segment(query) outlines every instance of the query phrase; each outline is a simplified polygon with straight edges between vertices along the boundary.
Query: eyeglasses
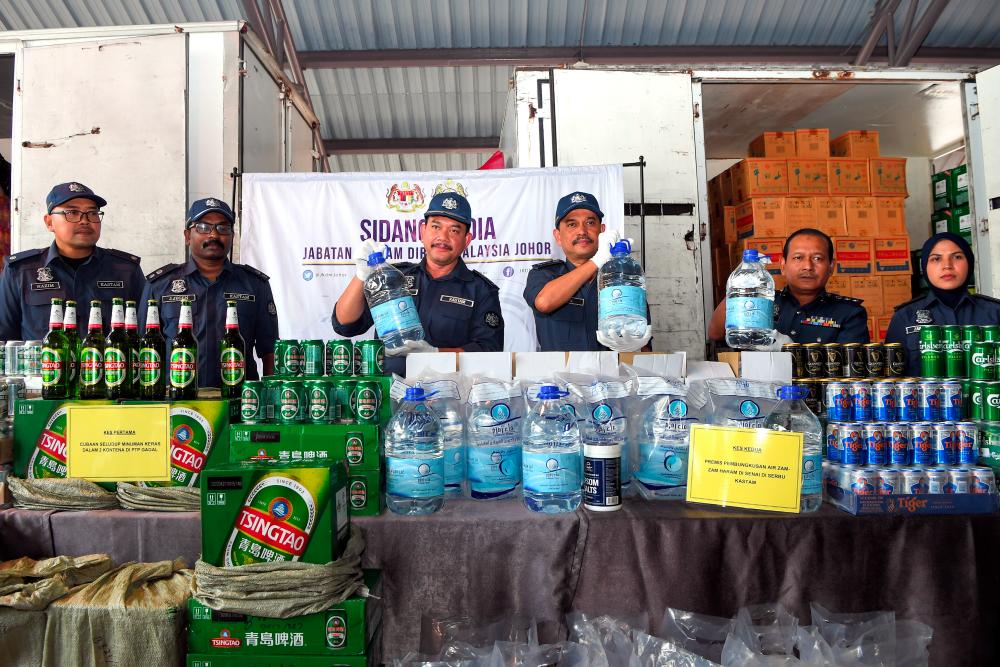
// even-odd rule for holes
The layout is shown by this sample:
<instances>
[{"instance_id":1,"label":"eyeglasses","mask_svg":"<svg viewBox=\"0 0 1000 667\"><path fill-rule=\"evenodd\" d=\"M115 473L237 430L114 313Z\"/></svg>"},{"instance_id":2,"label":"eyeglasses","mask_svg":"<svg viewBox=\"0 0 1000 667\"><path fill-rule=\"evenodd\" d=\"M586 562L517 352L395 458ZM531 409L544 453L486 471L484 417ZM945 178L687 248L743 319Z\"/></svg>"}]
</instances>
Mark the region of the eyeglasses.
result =
<instances>
[{"instance_id":1,"label":"eyeglasses","mask_svg":"<svg viewBox=\"0 0 1000 667\"><path fill-rule=\"evenodd\" d=\"M188 228L193 228L200 234L209 234L214 230L219 236L227 236L233 234L234 228L232 224L228 223L223 223L215 224L204 222L196 222Z\"/></svg>"},{"instance_id":2,"label":"eyeglasses","mask_svg":"<svg viewBox=\"0 0 1000 667\"><path fill-rule=\"evenodd\" d=\"M80 223L84 218L88 222L96 224L101 223L104 215L104 211L83 211L75 209L67 209L60 211L52 211L50 215L62 215L67 222L72 223Z\"/></svg>"}]
</instances>

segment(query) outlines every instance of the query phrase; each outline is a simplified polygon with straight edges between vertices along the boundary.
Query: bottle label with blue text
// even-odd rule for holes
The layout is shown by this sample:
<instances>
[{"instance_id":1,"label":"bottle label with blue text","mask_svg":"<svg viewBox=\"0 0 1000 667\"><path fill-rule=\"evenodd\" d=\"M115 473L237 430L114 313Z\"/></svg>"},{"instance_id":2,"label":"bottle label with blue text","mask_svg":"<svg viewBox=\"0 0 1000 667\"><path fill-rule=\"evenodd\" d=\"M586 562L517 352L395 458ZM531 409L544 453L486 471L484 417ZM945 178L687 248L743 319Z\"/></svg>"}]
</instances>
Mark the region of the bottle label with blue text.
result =
<instances>
[{"instance_id":1,"label":"bottle label with blue text","mask_svg":"<svg viewBox=\"0 0 1000 667\"><path fill-rule=\"evenodd\" d=\"M420 325L419 317L412 296L406 295L383 303L371 308L371 313L377 333L381 338L393 332L416 327Z\"/></svg>"},{"instance_id":2,"label":"bottle label with blue text","mask_svg":"<svg viewBox=\"0 0 1000 667\"><path fill-rule=\"evenodd\" d=\"M646 290L636 286L621 285L606 287L599 291L599 315L601 319L614 316L633 316L646 317Z\"/></svg>"},{"instance_id":3,"label":"bottle label with blue text","mask_svg":"<svg viewBox=\"0 0 1000 667\"><path fill-rule=\"evenodd\" d=\"M557 494L580 493L582 483L581 453L577 452L523 452L523 480L525 492L540 494Z\"/></svg>"},{"instance_id":4,"label":"bottle label with blue text","mask_svg":"<svg viewBox=\"0 0 1000 667\"><path fill-rule=\"evenodd\" d=\"M815 454L806 454L803 458L802 485L802 495L820 494L822 490L822 454L817 453Z\"/></svg>"},{"instance_id":5,"label":"bottle label with blue text","mask_svg":"<svg viewBox=\"0 0 1000 667\"><path fill-rule=\"evenodd\" d=\"M584 472L583 501L585 506L601 508L614 507L621 504L621 479L620 475L621 457L603 458L584 456Z\"/></svg>"},{"instance_id":6,"label":"bottle label with blue text","mask_svg":"<svg viewBox=\"0 0 1000 667\"><path fill-rule=\"evenodd\" d=\"M680 446L676 443L666 443L656 444L642 441L639 445L639 456L640 466L636 473L636 478L649 489L658 490L685 485L687 480L688 464L688 446Z\"/></svg>"},{"instance_id":7,"label":"bottle label with blue text","mask_svg":"<svg viewBox=\"0 0 1000 667\"><path fill-rule=\"evenodd\" d=\"M726 329L773 329L773 301L763 297L735 297L726 299Z\"/></svg>"},{"instance_id":8,"label":"bottle label with blue text","mask_svg":"<svg viewBox=\"0 0 1000 667\"><path fill-rule=\"evenodd\" d=\"M464 446L450 448L445 447L445 461L444 465L445 485L450 488L460 488L466 476L466 451Z\"/></svg>"},{"instance_id":9,"label":"bottle label with blue text","mask_svg":"<svg viewBox=\"0 0 1000 667\"><path fill-rule=\"evenodd\" d=\"M444 492L444 463L442 458L414 458L386 457L386 476L387 494L394 496L421 499L442 496Z\"/></svg>"},{"instance_id":10,"label":"bottle label with blue text","mask_svg":"<svg viewBox=\"0 0 1000 667\"><path fill-rule=\"evenodd\" d=\"M486 499L499 497L510 493L518 487L521 481L522 463L522 451L519 445L503 447L470 447L468 453L468 477L471 496L475 499Z\"/></svg>"}]
</instances>

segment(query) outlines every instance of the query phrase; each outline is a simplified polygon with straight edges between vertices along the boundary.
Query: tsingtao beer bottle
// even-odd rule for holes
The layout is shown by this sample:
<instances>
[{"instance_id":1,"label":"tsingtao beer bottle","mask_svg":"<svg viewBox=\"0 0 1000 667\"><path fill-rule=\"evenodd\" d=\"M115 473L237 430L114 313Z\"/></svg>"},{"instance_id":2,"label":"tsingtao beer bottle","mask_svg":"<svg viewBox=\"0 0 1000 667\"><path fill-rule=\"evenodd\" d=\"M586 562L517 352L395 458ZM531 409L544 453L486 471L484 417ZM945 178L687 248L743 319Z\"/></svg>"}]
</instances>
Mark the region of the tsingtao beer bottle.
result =
<instances>
[{"instance_id":1,"label":"tsingtao beer bottle","mask_svg":"<svg viewBox=\"0 0 1000 667\"><path fill-rule=\"evenodd\" d=\"M197 374L198 358L198 345L193 333L193 324L192 303L190 299L184 298L181 302L177 334L171 342L169 362L169 399L175 400L196 399L198 390Z\"/></svg>"},{"instance_id":2,"label":"tsingtao beer bottle","mask_svg":"<svg viewBox=\"0 0 1000 667\"><path fill-rule=\"evenodd\" d=\"M220 344L220 352L221 394L222 398L239 398L246 373L246 348L244 339L241 334L239 328L237 303L233 300L228 300L226 317L225 332Z\"/></svg>"},{"instance_id":3,"label":"tsingtao beer bottle","mask_svg":"<svg viewBox=\"0 0 1000 667\"><path fill-rule=\"evenodd\" d=\"M68 341L64 331L63 299L53 298L51 302L50 319L50 328L43 341L41 355L42 397L46 399L63 399L68 397L69 383L69 350Z\"/></svg>"},{"instance_id":4,"label":"tsingtao beer bottle","mask_svg":"<svg viewBox=\"0 0 1000 667\"><path fill-rule=\"evenodd\" d=\"M158 303L156 299L149 299L147 303L146 324L145 331L139 342L139 398L146 400L164 400L166 396L166 377L164 363L166 352L166 341L162 333L160 325Z\"/></svg>"},{"instance_id":5,"label":"tsingtao beer bottle","mask_svg":"<svg viewBox=\"0 0 1000 667\"><path fill-rule=\"evenodd\" d=\"M139 348L140 338L138 330L137 309L136 301L126 300L125 305L125 327L130 353L130 365L131 395L134 397L138 396L139 384Z\"/></svg>"},{"instance_id":6,"label":"tsingtao beer bottle","mask_svg":"<svg viewBox=\"0 0 1000 667\"><path fill-rule=\"evenodd\" d=\"M79 393L81 399L104 399L106 395L104 380L104 354L105 340L102 321L101 304L100 300L91 300L90 305L90 311L88 325L88 334L80 344L79 367L80 386Z\"/></svg>"},{"instance_id":7,"label":"tsingtao beer bottle","mask_svg":"<svg viewBox=\"0 0 1000 667\"><path fill-rule=\"evenodd\" d=\"M69 360L67 365L68 377L67 397L71 398L79 396L79 366L78 362L80 341L77 325L77 313L76 300L66 300L64 311L64 332L67 338Z\"/></svg>"},{"instance_id":8,"label":"tsingtao beer bottle","mask_svg":"<svg viewBox=\"0 0 1000 667\"><path fill-rule=\"evenodd\" d=\"M105 385L108 399L123 399L132 397L130 370L130 351L125 326L124 299L115 297L112 301L111 329L105 341L104 364Z\"/></svg>"}]
</instances>

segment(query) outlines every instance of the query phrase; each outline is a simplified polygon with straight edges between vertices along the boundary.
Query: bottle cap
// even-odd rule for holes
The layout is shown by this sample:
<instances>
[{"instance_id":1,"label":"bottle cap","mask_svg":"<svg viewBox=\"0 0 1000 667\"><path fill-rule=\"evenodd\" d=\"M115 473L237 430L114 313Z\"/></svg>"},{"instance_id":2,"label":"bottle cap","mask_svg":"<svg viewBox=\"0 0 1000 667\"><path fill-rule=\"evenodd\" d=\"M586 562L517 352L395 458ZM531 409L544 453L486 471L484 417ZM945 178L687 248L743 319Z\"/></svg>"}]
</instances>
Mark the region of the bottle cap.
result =
<instances>
[{"instance_id":1,"label":"bottle cap","mask_svg":"<svg viewBox=\"0 0 1000 667\"><path fill-rule=\"evenodd\" d=\"M381 264L385 262L385 258L383 252L377 252L369 254L367 261L367 266L375 266Z\"/></svg>"},{"instance_id":2,"label":"bottle cap","mask_svg":"<svg viewBox=\"0 0 1000 667\"><path fill-rule=\"evenodd\" d=\"M805 387L794 385L786 385L778 388L778 398L782 400L797 399L804 399L808 394L808 389Z\"/></svg>"},{"instance_id":3,"label":"bottle cap","mask_svg":"<svg viewBox=\"0 0 1000 667\"><path fill-rule=\"evenodd\" d=\"M614 244L611 249L612 255L616 255L631 254L631 245L627 239L621 239Z\"/></svg>"},{"instance_id":4,"label":"bottle cap","mask_svg":"<svg viewBox=\"0 0 1000 667\"><path fill-rule=\"evenodd\" d=\"M758 253L756 249L747 249L743 251L742 260L744 262L758 262L759 258Z\"/></svg>"},{"instance_id":5,"label":"bottle cap","mask_svg":"<svg viewBox=\"0 0 1000 667\"><path fill-rule=\"evenodd\" d=\"M424 390L422 387L409 387L405 389L404 400L409 401L422 401L426 398Z\"/></svg>"},{"instance_id":6,"label":"bottle cap","mask_svg":"<svg viewBox=\"0 0 1000 667\"><path fill-rule=\"evenodd\" d=\"M540 400L547 400L560 398L565 395L556 385L544 385L539 388L537 398Z\"/></svg>"}]
</instances>

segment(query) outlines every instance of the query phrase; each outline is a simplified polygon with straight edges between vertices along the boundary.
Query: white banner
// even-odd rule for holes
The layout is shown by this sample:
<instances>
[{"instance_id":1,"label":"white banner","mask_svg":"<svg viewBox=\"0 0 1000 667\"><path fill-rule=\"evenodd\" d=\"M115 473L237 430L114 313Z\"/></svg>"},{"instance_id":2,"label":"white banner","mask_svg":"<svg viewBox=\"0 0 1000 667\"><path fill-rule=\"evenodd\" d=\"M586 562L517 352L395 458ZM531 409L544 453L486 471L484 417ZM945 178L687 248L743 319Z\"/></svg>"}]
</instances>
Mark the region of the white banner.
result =
<instances>
[{"instance_id":1,"label":"white banner","mask_svg":"<svg viewBox=\"0 0 1000 667\"><path fill-rule=\"evenodd\" d=\"M389 246L393 262L419 262L425 252L418 236L423 211L438 188L463 191L472 205L473 239L463 256L468 267L479 271L500 287L500 297L505 323L505 351L534 351L536 347L533 313L522 297L527 275L534 263L564 256L552 237L556 204L562 196L576 190L593 193L601 204L607 229L624 230L623 166L619 165L598 166L448 172L247 174L243 175L240 260L270 275L283 339L334 339L331 321L333 306L355 272L352 250L359 241L369 238Z\"/></svg>"}]
</instances>

